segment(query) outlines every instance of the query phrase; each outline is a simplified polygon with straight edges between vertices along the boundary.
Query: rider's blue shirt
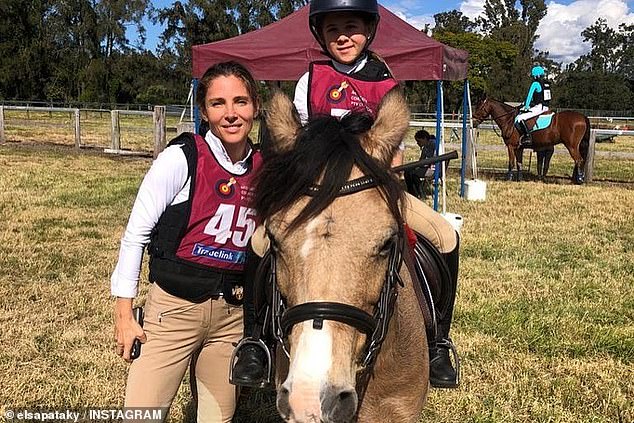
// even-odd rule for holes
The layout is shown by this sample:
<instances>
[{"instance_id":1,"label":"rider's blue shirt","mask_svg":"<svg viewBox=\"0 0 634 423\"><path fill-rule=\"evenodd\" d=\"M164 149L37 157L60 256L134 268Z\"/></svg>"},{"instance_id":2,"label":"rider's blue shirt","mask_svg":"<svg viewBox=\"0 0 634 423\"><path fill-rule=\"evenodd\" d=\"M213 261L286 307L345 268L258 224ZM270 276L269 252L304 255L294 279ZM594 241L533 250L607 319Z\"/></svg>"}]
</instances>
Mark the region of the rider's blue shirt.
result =
<instances>
[{"instance_id":1,"label":"rider's blue shirt","mask_svg":"<svg viewBox=\"0 0 634 423\"><path fill-rule=\"evenodd\" d=\"M525 109L529 109L533 100L533 97L536 91L538 93L542 91L542 87L540 83L538 81L534 81L531 85L529 89L529 91L525 101L524 107Z\"/></svg>"}]
</instances>

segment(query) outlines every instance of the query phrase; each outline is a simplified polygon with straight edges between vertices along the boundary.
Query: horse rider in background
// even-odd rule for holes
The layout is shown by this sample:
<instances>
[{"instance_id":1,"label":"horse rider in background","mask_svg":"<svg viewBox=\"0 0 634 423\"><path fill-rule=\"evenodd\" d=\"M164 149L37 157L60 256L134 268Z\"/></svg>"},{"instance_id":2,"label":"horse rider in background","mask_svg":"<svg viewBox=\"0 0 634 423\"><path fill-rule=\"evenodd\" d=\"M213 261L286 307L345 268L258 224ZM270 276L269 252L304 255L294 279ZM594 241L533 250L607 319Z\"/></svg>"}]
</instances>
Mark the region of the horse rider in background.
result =
<instances>
[{"instance_id":1,"label":"horse rider in background","mask_svg":"<svg viewBox=\"0 0 634 423\"><path fill-rule=\"evenodd\" d=\"M520 110L520 114L515 118L515 125L521 135L520 142L521 147L531 146L532 141L530 131L526 123L527 120L549 110L549 106L551 99L551 92L550 85L545 76L545 69L540 66L534 66L531 71L533 81L530 87L524 104Z\"/></svg>"}]
</instances>

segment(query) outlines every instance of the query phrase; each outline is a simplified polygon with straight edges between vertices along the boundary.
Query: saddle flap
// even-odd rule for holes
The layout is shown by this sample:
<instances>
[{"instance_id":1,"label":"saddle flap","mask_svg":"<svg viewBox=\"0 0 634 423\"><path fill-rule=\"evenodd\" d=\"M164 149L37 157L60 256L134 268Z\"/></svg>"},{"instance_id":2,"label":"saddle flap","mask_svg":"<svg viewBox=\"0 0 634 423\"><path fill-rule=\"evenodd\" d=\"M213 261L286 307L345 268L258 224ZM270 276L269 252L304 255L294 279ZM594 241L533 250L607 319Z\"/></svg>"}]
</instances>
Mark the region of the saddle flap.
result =
<instances>
[{"instance_id":1,"label":"saddle flap","mask_svg":"<svg viewBox=\"0 0 634 423\"><path fill-rule=\"evenodd\" d=\"M428 341L431 345L436 341L437 323L448 311L451 304L452 296L450 291L451 283L449 270L441 254L431 242L417 233L416 245L405 254L405 262L412 279L414 287L424 318Z\"/></svg>"}]
</instances>

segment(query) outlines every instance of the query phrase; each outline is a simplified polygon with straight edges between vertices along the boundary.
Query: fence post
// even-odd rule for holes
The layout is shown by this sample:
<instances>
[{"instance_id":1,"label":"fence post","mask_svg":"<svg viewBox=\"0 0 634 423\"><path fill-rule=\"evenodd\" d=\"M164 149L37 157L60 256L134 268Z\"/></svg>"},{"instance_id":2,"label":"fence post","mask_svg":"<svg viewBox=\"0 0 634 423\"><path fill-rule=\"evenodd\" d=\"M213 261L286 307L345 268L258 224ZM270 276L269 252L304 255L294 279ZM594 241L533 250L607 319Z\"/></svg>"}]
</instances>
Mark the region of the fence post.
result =
<instances>
[{"instance_id":1,"label":"fence post","mask_svg":"<svg viewBox=\"0 0 634 423\"><path fill-rule=\"evenodd\" d=\"M119 110L111 110L111 149L116 152L119 152L120 148L120 133Z\"/></svg>"},{"instance_id":2,"label":"fence post","mask_svg":"<svg viewBox=\"0 0 634 423\"><path fill-rule=\"evenodd\" d=\"M4 124L4 106L0 104L0 144L4 144L6 141L5 137Z\"/></svg>"},{"instance_id":3,"label":"fence post","mask_svg":"<svg viewBox=\"0 0 634 423\"><path fill-rule=\"evenodd\" d=\"M79 109L75 109L74 113L75 133L75 147L78 151L79 150L81 146L81 141L80 120L80 111Z\"/></svg>"},{"instance_id":4,"label":"fence post","mask_svg":"<svg viewBox=\"0 0 634 423\"><path fill-rule=\"evenodd\" d=\"M586 159L585 164L585 178L586 182L592 182L593 178L594 163L595 155L596 131L597 130L591 129L588 150Z\"/></svg>"},{"instance_id":5,"label":"fence post","mask_svg":"<svg viewBox=\"0 0 634 423\"><path fill-rule=\"evenodd\" d=\"M165 148L166 142L166 106L155 106L154 109L153 119L154 123L154 146L153 157L156 158L161 151Z\"/></svg>"}]
</instances>

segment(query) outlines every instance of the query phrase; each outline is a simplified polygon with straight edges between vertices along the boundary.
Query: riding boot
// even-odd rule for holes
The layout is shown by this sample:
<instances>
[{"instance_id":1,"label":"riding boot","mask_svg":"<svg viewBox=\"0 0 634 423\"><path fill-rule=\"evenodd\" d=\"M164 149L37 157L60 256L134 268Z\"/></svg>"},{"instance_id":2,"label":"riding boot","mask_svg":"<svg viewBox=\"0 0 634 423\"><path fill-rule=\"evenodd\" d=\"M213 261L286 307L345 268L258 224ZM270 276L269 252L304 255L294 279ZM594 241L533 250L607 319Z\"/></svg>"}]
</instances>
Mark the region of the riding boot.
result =
<instances>
[{"instance_id":1,"label":"riding boot","mask_svg":"<svg viewBox=\"0 0 634 423\"><path fill-rule=\"evenodd\" d=\"M459 359L454 345L449 335L456 295L458 279L459 257L459 237L457 234L458 242L454 250L443 255L449 270L450 277L449 302L447 309L443 315L439 316L437 336L435 344L430 348L430 382L433 387L440 388L456 388L459 384Z\"/></svg>"},{"instance_id":2,"label":"riding boot","mask_svg":"<svg viewBox=\"0 0 634 423\"><path fill-rule=\"evenodd\" d=\"M237 346L233 354L232 365L230 373L230 383L240 386L263 387L270 383L272 371L272 353L263 338L263 329L266 313L266 305L256 303L256 289L260 295L264 291L264 286L255 286L264 284L265 278L258 267L262 259L249 248L245 265L244 302L243 306L244 324L244 337Z\"/></svg>"},{"instance_id":3,"label":"riding boot","mask_svg":"<svg viewBox=\"0 0 634 423\"><path fill-rule=\"evenodd\" d=\"M522 128L520 140L520 146L523 147L528 147L532 145L532 139L530 131L527 126L526 121L522 120L518 122L519 124Z\"/></svg>"}]
</instances>

